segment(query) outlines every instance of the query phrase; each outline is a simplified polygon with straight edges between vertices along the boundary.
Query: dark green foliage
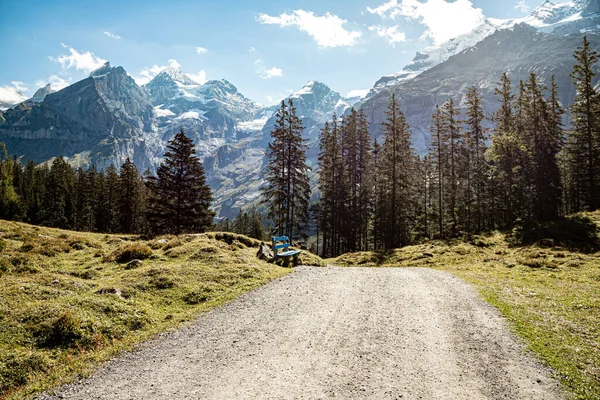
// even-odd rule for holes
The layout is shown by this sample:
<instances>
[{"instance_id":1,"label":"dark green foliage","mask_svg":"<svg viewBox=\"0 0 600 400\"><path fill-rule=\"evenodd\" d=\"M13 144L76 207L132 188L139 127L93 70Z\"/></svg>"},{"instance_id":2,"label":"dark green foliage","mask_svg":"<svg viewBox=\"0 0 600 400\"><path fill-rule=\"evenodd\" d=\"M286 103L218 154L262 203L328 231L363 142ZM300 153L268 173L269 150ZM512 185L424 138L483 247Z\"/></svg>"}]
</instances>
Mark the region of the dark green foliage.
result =
<instances>
[{"instance_id":1,"label":"dark green foliage","mask_svg":"<svg viewBox=\"0 0 600 400\"><path fill-rule=\"evenodd\" d=\"M143 196L144 186L137 169L131 160L127 158L120 171L118 183L118 199L119 225L119 231L125 233L131 233L140 232L143 225L144 209L144 205Z\"/></svg>"},{"instance_id":2,"label":"dark green foliage","mask_svg":"<svg viewBox=\"0 0 600 400\"><path fill-rule=\"evenodd\" d=\"M172 233L176 234L192 232L202 232L211 227L214 214L209 208L212 200L212 193L207 185L203 165L195 154L195 147L191 139L181 130L169 143L167 152L164 160L159 167L156 176L149 176L146 182L149 190L148 217L153 233Z\"/></svg>"},{"instance_id":3,"label":"dark green foliage","mask_svg":"<svg viewBox=\"0 0 600 400\"><path fill-rule=\"evenodd\" d=\"M261 214L259 214L257 210L254 208L248 211L240 210L237 215L231 223L228 221L220 226L215 228L215 231L232 232L250 237L259 240L268 240Z\"/></svg>"},{"instance_id":4,"label":"dark green foliage","mask_svg":"<svg viewBox=\"0 0 600 400\"><path fill-rule=\"evenodd\" d=\"M383 223L385 248L394 248L407 245L412 241L411 233L415 215L415 193L414 178L416 162L416 156L411 146L409 126L403 114L400 110L394 94L393 94L386 112L386 120L382 124L382 129L385 139L381 153L381 158L376 173L381 181L383 197L380 201L380 207L386 217Z\"/></svg>"},{"instance_id":5,"label":"dark green foliage","mask_svg":"<svg viewBox=\"0 0 600 400\"><path fill-rule=\"evenodd\" d=\"M546 222L524 221L519 221L513 230L511 237L512 243L516 246L524 246L536 244L541 247L551 247L558 246L575 251L579 251L589 253L594 253L600 250L600 237L596 223L588 218L583 216L574 216L567 218L562 218L555 221Z\"/></svg>"},{"instance_id":6,"label":"dark green foliage","mask_svg":"<svg viewBox=\"0 0 600 400\"><path fill-rule=\"evenodd\" d=\"M585 210L595 210L600 208L600 95L594 87L595 74L594 69L599 59L596 51L590 48L590 43L585 36L582 45L575 51L574 56L577 62L571 75L577 92L574 104L570 108L571 115L573 122L573 130L571 131L566 151L567 175L572 188L568 193L569 211L574 212Z\"/></svg>"},{"instance_id":7,"label":"dark green foliage","mask_svg":"<svg viewBox=\"0 0 600 400\"><path fill-rule=\"evenodd\" d=\"M73 227L74 215L74 171L62 157L59 157L54 160L50 169L46 183L46 187L43 205L42 219L45 225L66 229Z\"/></svg>"}]
</instances>

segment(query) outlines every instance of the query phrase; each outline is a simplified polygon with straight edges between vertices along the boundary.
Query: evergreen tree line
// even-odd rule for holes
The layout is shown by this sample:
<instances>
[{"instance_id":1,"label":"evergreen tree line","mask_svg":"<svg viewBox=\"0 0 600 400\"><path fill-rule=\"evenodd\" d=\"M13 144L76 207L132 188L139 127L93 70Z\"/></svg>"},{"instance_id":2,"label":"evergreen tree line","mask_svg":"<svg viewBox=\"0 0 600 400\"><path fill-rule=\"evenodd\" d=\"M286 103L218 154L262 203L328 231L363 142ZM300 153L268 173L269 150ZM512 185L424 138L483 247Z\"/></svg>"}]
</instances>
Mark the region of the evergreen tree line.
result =
<instances>
[{"instance_id":1,"label":"evergreen tree line","mask_svg":"<svg viewBox=\"0 0 600 400\"><path fill-rule=\"evenodd\" d=\"M74 169L61 157L54 159L50 165L44 164L37 166L30 160L23 166L18 160L9 157L5 146L0 142L0 219L16 220L34 224L73 230L110 233L162 234L167 233L201 232L211 227L214 213L209 210L212 194L206 183L202 165L195 155L194 145L182 130L169 143L167 152L154 177L148 170L142 177L129 157L118 170L112 165L105 170L99 171L93 166L86 170L80 168Z\"/></svg>"},{"instance_id":2,"label":"evergreen tree line","mask_svg":"<svg viewBox=\"0 0 600 400\"><path fill-rule=\"evenodd\" d=\"M321 195L317 216L325 256L334 256L350 251L397 248L427 238L448 238L552 220L570 213L600 209L600 96L593 84L598 56L585 37L583 43L575 52L576 64L571 75L577 91L575 103L569 108L573 127L566 131L562 124L564 111L558 99L558 89L553 77L547 88L533 72L526 81L521 81L515 94L508 73L503 74L495 90L499 108L492 116L485 116L483 102L477 87L471 87L466 95L464 116L453 98L434 110L431 122L431 146L427 156L418 157L410 145L411 132L394 94L390 99L385 121L381 126L383 143L371 142L364 113L353 111L341 120L334 116L320 132L319 185Z\"/></svg>"},{"instance_id":3,"label":"evergreen tree line","mask_svg":"<svg viewBox=\"0 0 600 400\"><path fill-rule=\"evenodd\" d=\"M215 231L220 232L231 232L248 236L260 240L268 240L265 229L265 221L263 221L263 216L254 207L249 210L240 210L233 220L226 218L224 219L215 226Z\"/></svg>"}]
</instances>

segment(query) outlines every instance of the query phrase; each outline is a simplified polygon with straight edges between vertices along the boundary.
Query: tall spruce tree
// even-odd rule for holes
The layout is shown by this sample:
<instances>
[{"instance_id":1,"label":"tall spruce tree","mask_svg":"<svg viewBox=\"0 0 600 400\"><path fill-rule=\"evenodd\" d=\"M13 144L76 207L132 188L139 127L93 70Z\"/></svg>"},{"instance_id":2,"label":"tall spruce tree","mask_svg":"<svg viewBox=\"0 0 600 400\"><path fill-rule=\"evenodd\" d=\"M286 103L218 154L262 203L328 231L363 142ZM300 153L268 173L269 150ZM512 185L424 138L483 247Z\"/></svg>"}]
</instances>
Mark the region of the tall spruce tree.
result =
<instances>
[{"instance_id":1,"label":"tall spruce tree","mask_svg":"<svg viewBox=\"0 0 600 400\"><path fill-rule=\"evenodd\" d=\"M523 151L523 147L517 132L515 118L515 97L512 92L511 81L506 71L502 76L495 90L500 107L493 117L495 125L491 146L487 152L486 158L490 164L490 180L493 184L490 191L489 224L491 228L511 226L519 215L520 203L523 196L523 185L520 178L522 171L519 162L524 157L520 155Z\"/></svg>"},{"instance_id":2,"label":"tall spruce tree","mask_svg":"<svg viewBox=\"0 0 600 400\"><path fill-rule=\"evenodd\" d=\"M71 229L73 225L74 210L73 197L74 173L72 169L62 156L57 158L53 161L48 174L46 188L44 195L43 210L43 223L48 226L66 229Z\"/></svg>"},{"instance_id":3,"label":"tall spruce tree","mask_svg":"<svg viewBox=\"0 0 600 400\"><path fill-rule=\"evenodd\" d=\"M466 113L467 119L464 134L466 169L467 184L465 201L467 201L467 232L481 232L485 225L486 201L487 166L485 160L486 142L488 139L488 130L483 126L485 119L483 108L483 101L476 86L468 89L466 105L467 108Z\"/></svg>"},{"instance_id":4,"label":"tall spruce tree","mask_svg":"<svg viewBox=\"0 0 600 400\"><path fill-rule=\"evenodd\" d=\"M525 121L524 125L526 142L530 156L531 178L531 196L527 196L531 210L529 214L533 220L542 221L554 219L560 214L561 185L560 172L558 167L557 156L560 149L561 141L560 125L554 126L557 122L554 107L547 102L543 95L544 87L540 84L537 75L532 72L526 86L527 103L525 110Z\"/></svg>"},{"instance_id":5,"label":"tall spruce tree","mask_svg":"<svg viewBox=\"0 0 600 400\"><path fill-rule=\"evenodd\" d=\"M435 200L437 212L437 223L438 237L445 238L444 220L445 212L444 200L445 194L445 172L447 168L447 150L446 135L444 135L442 113L440 108L437 104L435 110L432 116L431 131L431 144L429 156L433 165L434 173L432 179L436 189L435 191L437 195Z\"/></svg>"},{"instance_id":6,"label":"tall spruce tree","mask_svg":"<svg viewBox=\"0 0 600 400\"><path fill-rule=\"evenodd\" d=\"M118 201L119 223L119 231L123 233L132 233L139 232L142 226L143 211L142 196L142 186L140 182L139 173L135 165L128 157L121 167L119 177Z\"/></svg>"},{"instance_id":7,"label":"tall spruce tree","mask_svg":"<svg viewBox=\"0 0 600 400\"><path fill-rule=\"evenodd\" d=\"M14 169L21 168L9 156L4 143L0 143L0 218L5 219L12 219L17 218L20 214L20 200L14 186Z\"/></svg>"},{"instance_id":8,"label":"tall spruce tree","mask_svg":"<svg viewBox=\"0 0 600 400\"><path fill-rule=\"evenodd\" d=\"M461 172L464 171L464 155L462 137L459 117L460 111L453 99L451 98L441 107L442 135L447 146L446 155L447 159L446 178L448 183L446 192L447 200L447 210L449 218L449 230L452 236L458 235L460 221L458 215L460 205L459 200L461 193Z\"/></svg>"},{"instance_id":9,"label":"tall spruce tree","mask_svg":"<svg viewBox=\"0 0 600 400\"><path fill-rule=\"evenodd\" d=\"M307 146L302 136L304 128L297 115L293 100L289 99L287 105L283 100L276 114L276 121L274 129L271 133L272 139L267 151L268 162L265 176L267 185L262 188L263 198L268 207L268 216L274 222L277 233L294 238L301 236L309 218L308 211L310 192L308 173L310 169L306 163L306 154Z\"/></svg>"},{"instance_id":10,"label":"tall spruce tree","mask_svg":"<svg viewBox=\"0 0 600 400\"><path fill-rule=\"evenodd\" d=\"M385 198L382 203L385 208L387 216L385 226L385 248L390 249L408 245L412 240L411 234L414 206L414 188L413 184L414 166L416 156L411 146L409 125L399 107L395 94L392 94L386 113L386 120L382 123L381 127L385 140L382 150L382 157L379 174L385 185Z\"/></svg>"},{"instance_id":11,"label":"tall spruce tree","mask_svg":"<svg viewBox=\"0 0 600 400\"><path fill-rule=\"evenodd\" d=\"M209 208L212 200L212 194L210 189L207 185L203 166L196 154L195 147L191 139L181 130L169 143L163 161L158 168L156 176L149 176L146 181L148 192L148 210L147 215L153 233L171 233L176 234L196 232L203 232L212 226L214 214Z\"/></svg>"},{"instance_id":12,"label":"tall spruce tree","mask_svg":"<svg viewBox=\"0 0 600 400\"><path fill-rule=\"evenodd\" d=\"M573 175L573 184L577 187L574 192L578 197L574 202L576 212L584 209L597 210L600 206L600 112L598 94L593 85L595 76L594 67L598 61L598 53L590 47L590 43L585 35L582 45L575 51L574 56L576 63L571 74L576 90L576 98L570 109L573 123L569 148L570 170Z\"/></svg>"}]
</instances>

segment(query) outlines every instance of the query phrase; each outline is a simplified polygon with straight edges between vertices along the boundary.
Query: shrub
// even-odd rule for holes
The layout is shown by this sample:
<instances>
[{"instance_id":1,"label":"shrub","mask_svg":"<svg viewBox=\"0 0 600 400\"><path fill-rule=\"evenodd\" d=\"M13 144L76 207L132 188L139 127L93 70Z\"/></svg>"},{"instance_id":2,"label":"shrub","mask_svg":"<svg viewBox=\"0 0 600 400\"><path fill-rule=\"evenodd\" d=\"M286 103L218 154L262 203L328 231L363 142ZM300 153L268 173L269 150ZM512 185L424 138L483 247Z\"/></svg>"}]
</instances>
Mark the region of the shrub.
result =
<instances>
[{"instance_id":1,"label":"shrub","mask_svg":"<svg viewBox=\"0 0 600 400\"><path fill-rule=\"evenodd\" d=\"M175 286L175 282L171 277L164 275L160 275L162 276L156 276L151 279L150 282L151 285L158 289L167 289L171 288Z\"/></svg>"},{"instance_id":2,"label":"shrub","mask_svg":"<svg viewBox=\"0 0 600 400\"><path fill-rule=\"evenodd\" d=\"M115 260L120 263L126 263L131 261L135 259L142 260L149 258L152 254L152 249L146 244L135 244L127 245L117 250L114 254Z\"/></svg>"},{"instance_id":3,"label":"shrub","mask_svg":"<svg viewBox=\"0 0 600 400\"><path fill-rule=\"evenodd\" d=\"M66 311L53 318L52 318L41 323L38 327L34 328L34 334L37 339L39 344L46 347L68 347L74 345L76 341L82 338L83 334L80 323L70 311Z\"/></svg>"}]
</instances>

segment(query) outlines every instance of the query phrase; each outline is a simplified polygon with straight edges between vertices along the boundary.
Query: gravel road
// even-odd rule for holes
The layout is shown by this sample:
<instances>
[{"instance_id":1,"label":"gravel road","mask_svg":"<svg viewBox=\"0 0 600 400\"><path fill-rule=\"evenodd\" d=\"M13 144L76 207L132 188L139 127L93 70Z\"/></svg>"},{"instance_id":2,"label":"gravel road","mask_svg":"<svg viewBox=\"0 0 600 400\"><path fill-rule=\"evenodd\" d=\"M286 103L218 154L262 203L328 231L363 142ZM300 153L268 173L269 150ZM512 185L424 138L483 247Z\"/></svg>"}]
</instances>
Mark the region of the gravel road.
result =
<instances>
[{"instance_id":1,"label":"gravel road","mask_svg":"<svg viewBox=\"0 0 600 400\"><path fill-rule=\"evenodd\" d=\"M510 333L497 311L483 302L469 285L447 273L425 269L353 269L300 267L293 274L246 295L234 302L204 315L191 326L148 343L139 350L113 360L88 379L63 388L55 394L38 397L44 399L315 399L329 398L352 399L542 399L547 400L564 398L556 380L526 353Z\"/></svg>"}]
</instances>

